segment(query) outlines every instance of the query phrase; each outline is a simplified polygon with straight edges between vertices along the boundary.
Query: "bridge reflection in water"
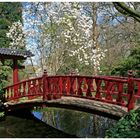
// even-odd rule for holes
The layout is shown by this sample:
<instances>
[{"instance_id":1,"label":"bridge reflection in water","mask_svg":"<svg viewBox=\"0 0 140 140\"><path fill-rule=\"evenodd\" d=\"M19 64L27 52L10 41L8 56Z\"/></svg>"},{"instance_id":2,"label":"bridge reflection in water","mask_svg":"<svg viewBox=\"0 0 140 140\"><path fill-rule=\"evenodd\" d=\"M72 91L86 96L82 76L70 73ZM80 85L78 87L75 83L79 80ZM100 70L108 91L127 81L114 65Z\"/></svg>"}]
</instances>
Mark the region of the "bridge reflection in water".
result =
<instances>
[{"instance_id":1,"label":"bridge reflection in water","mask_svg":"<svg viewBox=\"0 0 140 140\"><path fill-rule=\"evenodd\" d=\"M33 112L34 115L41 120L47 124L54 127L55 128L71 135L76 135L77 137L86 138L84 137L92 138L96 137L101 138L105 137L105 133L107 129L111 128L112 126L116 124L117 121L109 118L91 114L77 111L73 111L64 109L54 108L46 108L46 112L44 108L44 111L40 110L40 112ZM97 117L98 120L94 119ZM96 123L98 125L93 125Z\"/></svg>"}]
</instances>

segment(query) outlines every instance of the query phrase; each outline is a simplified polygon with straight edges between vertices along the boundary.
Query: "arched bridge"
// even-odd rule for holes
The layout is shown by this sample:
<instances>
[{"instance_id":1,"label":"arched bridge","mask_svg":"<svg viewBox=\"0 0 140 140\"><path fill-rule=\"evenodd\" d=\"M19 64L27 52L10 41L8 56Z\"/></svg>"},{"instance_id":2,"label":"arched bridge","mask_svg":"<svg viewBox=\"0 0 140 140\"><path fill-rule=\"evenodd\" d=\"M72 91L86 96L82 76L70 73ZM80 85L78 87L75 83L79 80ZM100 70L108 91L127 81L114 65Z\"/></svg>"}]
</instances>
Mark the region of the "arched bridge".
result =
<instances>
[{"instance_id":1,"label":"arched bridge","mask_svg":"<svg viewBox=\"0 0 140 140\"><path fill-rule=\"evenodd\" d=\"M7 87L3 90L5 90L6 105L7 103L12 109L12 106L18 108L25 106L35 106L39 105L56 106L66 106L70 108L74 108L76 107L80 109L83 108L86 110L93 110L109 114L115 115L120 117L129 111L139 106L140 94L140 78L134 78L130 75L127 77L123 77L101 76L83 76L75 75L57 76L59 75L53 76L48 76L46 72L44 72L44 76L36 78L23 81Z\"/></svg>"}]
</instances>

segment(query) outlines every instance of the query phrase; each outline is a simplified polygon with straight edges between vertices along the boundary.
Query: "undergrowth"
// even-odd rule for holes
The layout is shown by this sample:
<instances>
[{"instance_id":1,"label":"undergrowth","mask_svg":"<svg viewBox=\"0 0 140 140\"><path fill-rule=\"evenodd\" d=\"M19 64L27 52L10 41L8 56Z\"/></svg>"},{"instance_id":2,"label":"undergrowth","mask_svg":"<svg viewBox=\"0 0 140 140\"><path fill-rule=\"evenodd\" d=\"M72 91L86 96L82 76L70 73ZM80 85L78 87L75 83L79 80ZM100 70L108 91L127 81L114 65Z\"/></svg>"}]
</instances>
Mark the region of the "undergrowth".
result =
<instances>
[{"instance_id":1,"label":"undergrowth","mask_svg":"<svg viewBox=\"0 0 140 140\"><path fill-rule=\"evenodd\" d=\"M117 124L112 128L106 131L106 138L140 138L140 108L136 109L138 110L133 110L128 113L125 117L121 118Z\"/></svg>"}]
</instances>

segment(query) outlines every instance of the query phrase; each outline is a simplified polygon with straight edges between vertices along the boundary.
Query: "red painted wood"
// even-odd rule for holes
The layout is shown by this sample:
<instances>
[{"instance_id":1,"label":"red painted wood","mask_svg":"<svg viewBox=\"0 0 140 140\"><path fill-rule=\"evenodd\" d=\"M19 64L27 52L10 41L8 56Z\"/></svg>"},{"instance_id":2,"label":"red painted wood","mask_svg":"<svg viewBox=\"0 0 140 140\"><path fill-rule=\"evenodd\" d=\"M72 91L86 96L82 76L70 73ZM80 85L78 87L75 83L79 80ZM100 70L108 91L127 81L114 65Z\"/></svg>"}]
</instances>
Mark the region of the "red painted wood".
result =
<instances>
[{"instance_id":1,"label":"red painted wood","mask_svg":"<svg viewBox=\"0 0 140 140\"><path fill-rule=\"evenodd\" d=\"M69 76L67 79L67 89L66 87L67 91L67 95L70 94L71 83L70 78Z\"/></svg>"},{"instance_id":2,"label":"red painted wood","mask_svg":"<svg viewBox=\"0 0 140 140\"><path fill-rule=\"evenodd\" d=\"M18 67L17 60L15 59L13 59L13 84L19 83L18 82ZM17 97L18 95L18 87L16 85L14 88L14 97Z\"/></svg>"},{"instance_id":3,"label":"red painted wood","mask_svg":"<svg viewBox=\"0 0 140 140\"><path fill-rule=\"evenodd\" d=\"M38 79L36 79L32 81L32 86L30 90L31 94L30 96L30 100L38 97L39 96L40 96L39 86L39 82ZM40 84L40 86L41 86L41 85Z\"/></svg>"},{"instance_id":4,"label":"red painted wood","mask_svg":"<svg viewBox=\"0 0 140 140\"><path fill-rule=\"evenodd\" d=\"M128 80L128 94L130 95L128 101L128 111L132 110L134 108L135 104L134 90L134 82L133 75L129 75Z\"/></svg>"},{"instance_id":5,"label":"red painted wood","mask_svg":"<svg viewBox=\"0 0 140 140\"><path fill-rule=\"evenodd\" d=\"M60 78L56 77L54 78L53 79L53 85L54 83L53 88L53 99L57 99L60 98L59 91L59 79Z\"/></svg>"},{"instance_id":6,"label":"red painted wood","mask_svg":"<svg viewBox=\"0 0 140 140\"><path fill-rule=\"evenodd\" d=\"M109 82L108 80L108 85L106 95L106 100L112 100L112 95L111 94L112 88L114 84L113 82Z\"/></svg>"},{"instance_id":7,"label":"red painted wood","mask_svg":"<svg viewBox=\"0 0 140 140\"><path fill-rule=\"evenodd\" d=\"M86 96L90 96L91 98L92 94L91 92L91 88L93 81L93 79L91 78L86 78L86 82L88 87L86 94ZM85 83L85 82L84 81L84 83Z\"/></svg>"},{"instance_id":8,"label":"red painted wood","mask_svg":"<svg viewBox=\"0 0 140 140\"><path fill-rule=\"evenodd\" d=\"M95 97L100 99L101 97L100 88L101 90L101 84L102 80L98 79L95 79L96 87L97 85L96 89L96 93Z\"/></svg>"},{"instance_id":9,"label":"red painted wood","mask_svg":"<svg viewBox=\"0 0 140 140\"><path fill-rule=\"evenodd\" d=\"M46 100L47 100L48 92L48 82L47 75L48 77L47 72L48 71L44 71L43 78L42 77L43 81L43 101ZM40 80L39 85L41 82Z\"/></svg>"},{"instance_id":10,"label":"red painted wood","mask_svg":"<svg viewBox=\"0 0 140 140\"><path fill-rule=\"evenodd\" d=\"M118 83L118 96L116 100L116 101L118 104L119 105L120 105L124 102L122 98L123 88L123 83Z\"/></svg>"},{"instance_id":11,"label":"red painted wood","mask_svg":"<svg viewBox=\"0 0 140 140\"><path fill-rule=\"evenodd\" d=\"M57 99L61 97L60 95L59 88L59 77L56 77L55 80L55 93L53 97L55 99Z\"/></svg>"},{"instance_id":12,"label":"red painted wood","mask_svg":"<svg viewBox=\"0 0 140 140\"><path fill-rule=\"evenodd\" d=\"M13 84L15 84L19 81L18 78L18 67L17 60L15 59L13 59Z\"/></svg>"},{"instance_id":13,"label":"red painted wood","mask_svg":"<svg viewBox=\"0 0 140 140\"><path fill-rule=\"evenodd\" d=\"M75 77L72 77L71 75L70 80L70 93L71 95L75 94L75 89L74 85Z\"/></svg>"},{"instance_id":14,"label":"red painted wood","mask_svg":"<svg viewBox=\"0 0 140 140\"><path fill-rule=\"evenodd\" d=\"M18 93L18 97L21 97L23 93L22 88L22 84L19 85Z\"/></svg>"},{"instance_id":15,"label":"red painted wood","mask_svg":"<svg viewBox=\"0 0 140 140\"><path fill-rule=\"evenodd\" d=\"M77 95L78 95L82 96L83 94L82 90L82 86L83 78L79 77L78 79L77 77L78 83L78 90Z\"/></svg>"},{"instance_id":16,"label":"red painted wood","mask_svg":"<svg viewBox=\"0 0 140 140\"><path fill-rule=\"evenodd\" d=\"M67 79L67 77L63 77L62 80L62 94L65 95L66 95L66 91L67 93L66 89Z\"/></svg>"},{"instance_id":17,"label":"red painted wood","mask_svg":"<svg viewBox=\"0 0 140 140\"><path fill-rule=\"evenodd\" d=\"M74 94L76 94L78 91L78 82L76 76L74 76L74 80L73 85Z\"/></svg>"},{"instance_id":18,"label":"red painted wood","mask_svg":"<svg viewBox=\"0 0 140 140\"><path fill-rule=\"evenodd\" d=\"M43 93L43 80L42 79L38 79L38 92L41 96Z\"/></svg>"},{"instance_id":19,"label":"red painted wood","mask_svg":"<svg viewBox=\"0 0 140 140\"><path fill-rule=\"evenodd\" d=\"M30 95L31 95L32 86L31 82L32 84L32 81L28 81L28 89L27 96L30 101L31 97Z\"/></svg>"},{"instance_id":20,"label":"red painted wood","mask_svg":"<svg viewBox=\"0 0 140 140\"><path fill-rule=\"evenodd\" d=\"M83 98L87 98L92 100L96 100L100 101L104 103L105 102L112 104L116 104L122 106L128 107L128 111L129 111L135 107L135 102L137 98L140 98L140 79L138 78L128 77L128 79L120 77L99 76L82 76L76 75L58 76L48 76L46 72L42 77L31 79L16 83L13 85L5 88L6 94L5 96L7 100L14 100L19 99L23 97L27 97L30 99L43 95L43 100L50 100L59 98L63 95L64 96L70 96ZM136 95L134 95L134 88L136 87L139 89L136 91ZM123 99L123 97L128 98L128 102ZM125 91L124 88L128 88L128 93L126 89ZM96 96L92 96L93 93ZM86 96L84 95L86 92Z\"/></svg>"},{"instance_id":21,"label":"red painted wood","mask_svg":"<svg viewBox=\"0 0 140 140\"><path fill-rule=\"evenodd\" d=\"M59 77L59 92L61 97L62 95L62 90L63 92L62 85L62 77Z\"/></svg>"},{"instance_id":22,"label":"red painted wood","mask_svg":"<svg viewBox=\"0 0 140 140\"><path fill-rule=\"evenodd\" d=\"M87 78L84 78L83 82L84 80L83 91L87 91L87 86L89 85L87 84ZM91 87L90 87L90 90L91 90ZM92 86L90 85L90 86Z\"/></svg>"}]
</instances>

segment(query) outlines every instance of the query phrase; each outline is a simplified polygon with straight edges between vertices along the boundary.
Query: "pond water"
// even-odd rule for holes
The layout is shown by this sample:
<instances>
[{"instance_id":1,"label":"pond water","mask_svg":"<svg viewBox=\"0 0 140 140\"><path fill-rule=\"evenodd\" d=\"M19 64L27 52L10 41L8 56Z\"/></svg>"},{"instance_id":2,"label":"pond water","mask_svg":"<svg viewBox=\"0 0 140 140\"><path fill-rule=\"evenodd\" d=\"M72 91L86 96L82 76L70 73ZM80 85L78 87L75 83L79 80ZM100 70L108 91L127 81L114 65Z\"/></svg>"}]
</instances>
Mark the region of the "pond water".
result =
<instances>
[{"instance_id":1,"label":"pond water","mask_svg":"<svg viewBox=\"0 0 140 140\"><path fill-rule=\"evenodd\" d=\"M5 119L1 121L0 122L0 138L76 138L76 136L73 136L65 133L46 124L40 121L34 117L32 116L26 115L26 117L19 117L11 115L7 115Z\"/></svg>"},{"instance_id":2,"label":"pond water","mask_svg":"<svg viewBox=\"0 0 140 140\"><path fill-rule=\"evenodd\" d=\"M33 111L34 116L36 117L47 124L54 127L55 128L64 132L72 135L76 135L77 137L86 138L101 138L105 137L105 131L111 127L116 124L117 121L112 119L101 116L96 115L83 112L75 111L66 109L50 108L45 108L45 110L35 111Z\"/></svg>"}]
</instances>

